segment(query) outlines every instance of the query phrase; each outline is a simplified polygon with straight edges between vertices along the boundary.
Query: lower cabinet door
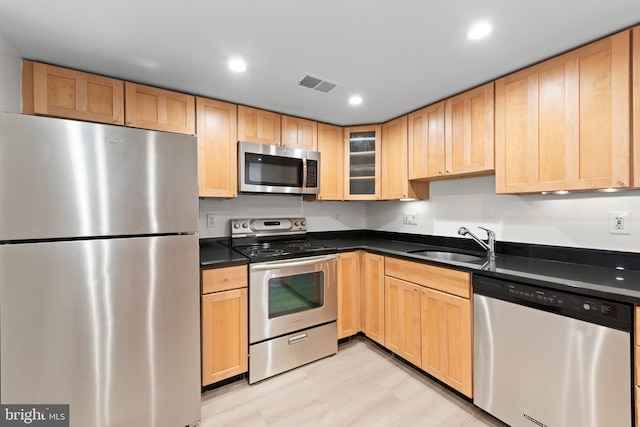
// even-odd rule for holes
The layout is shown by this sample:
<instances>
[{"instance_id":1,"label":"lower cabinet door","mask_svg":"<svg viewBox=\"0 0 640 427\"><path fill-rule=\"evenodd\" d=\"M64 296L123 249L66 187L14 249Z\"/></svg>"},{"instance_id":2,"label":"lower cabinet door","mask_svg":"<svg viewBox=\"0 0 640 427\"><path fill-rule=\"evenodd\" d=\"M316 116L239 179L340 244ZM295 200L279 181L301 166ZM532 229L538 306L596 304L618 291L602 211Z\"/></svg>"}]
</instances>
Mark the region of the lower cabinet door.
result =
<instances>
[{"instance_id":1,"label":"lower cabinet door","mask_svg":"<svg viewBox=\"0 0 640 427\"><path fill-rule=\"evenodd\" d=\"M202 385L205 386L224 379L246 372L248 368L248 317L247 288L241 288L227 291L208 294L202 296Z\"/></svg>"},{"instance_id":2,"label":"lower cabinet door","mask_svg":"<svg viewBox=\"0 0 640 427\"><path fill-rule=\"evenodd\" d=\"M385 346L396 354L419 367L421 363L421 324L420 320L421 306L421 288L417 285L390 277L385 277Z\"/></svg>"},{"instance_id":3,"label":"lower cabinet door","mask_svg":"<svg viewBox=\"0 0 640 427\"><path fill-rule=\"evenodd\" d=\"M471 302L467 299L428 289L422 289L421 297L422 369L467 396L472 397L472 323Z\"/></svg>"}]
</instances>

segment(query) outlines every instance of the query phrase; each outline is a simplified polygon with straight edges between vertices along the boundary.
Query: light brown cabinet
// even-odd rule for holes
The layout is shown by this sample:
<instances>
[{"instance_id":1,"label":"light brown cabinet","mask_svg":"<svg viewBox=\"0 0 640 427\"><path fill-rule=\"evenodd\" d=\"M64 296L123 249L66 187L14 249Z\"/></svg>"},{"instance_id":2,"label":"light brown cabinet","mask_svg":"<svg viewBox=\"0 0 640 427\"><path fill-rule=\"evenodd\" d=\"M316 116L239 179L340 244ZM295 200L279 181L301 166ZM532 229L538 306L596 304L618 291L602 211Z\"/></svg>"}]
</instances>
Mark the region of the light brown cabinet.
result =
<instances>
[{"instance_id":1,"label":"light brown cabinet","mask_svg":"<svg viewBox=\"0 0 640 427\"><path fill-rule=\"evenodd\" d=\"M445 100L445 175L458 176L473 176L490 174L494 173L494 83L492 82Z\"/></svg>"},{"instance_id":2,"label":"light brown cabinet","mask_svg":"<svg viewBox=\"0 0 640 427\"><path fill-rule=\"evenodd\" d=\"M195 134L195 96L184 94L134 83L125 82L125 121L127 126L146 129L186 134L191 135Z\"/></svg>"},{"instance_id":3,"label":"light brown cabinet","mask_svg":"<svg viewBox=\"0 0 640 427\"><path fill-rule=\"evenodd\" d=\"M341 127L319 123L318 126L318 150L321 154L320 173L320 192L317 196L317 200L343 200L344 196L344 153L343 130Z\"/></svg>"},{"instance_id":4,"label":"light brown cabinet","mask_svg":"<svg viewBox=\"0 0 640 427\"><path fill-rule=\"evenodd\" d=\"M23 107L23 113L65 118L119 125L124 125L124 82L120 80L30 61L24 60L23 65L22 85Z\"/></svg>"},{"instance_id":5,"label":"light brown cabinet","mask_svg":"<svg viewBox=\"0 0 640 427\"><path fill-rule=\"evenodd\" d=\"M202 387L227 378L242 374L248 370L248 325L247 266L235 266L217 269L201 270L202 295L201 300L202 330Z\"/></svg>"},{"instance_id":6,"label":"light brown cabinet","mask_svg":"<svg viewBox=\"0 0 640 427\"><path fill-rule=\"evenodd\" d=\"M425 287L421 293L422 369L467 396L472 397L472 335L471 304L470 300L430 289Z\"/></svg>"},{"instance_id":7,"label":"light brown cabinet","mask_svg":"<svg viewBox=\"0 0 640 427\"><path fill-rule=\"evenodd\" d=\"M252 108L240 105L238 108L238 119L237 123L238 129L238 141L250 142L273 145L280 145L281 141L281 118L280 114L274 113L269 111Z\"/></svg>"},{"instance_id":8,"label":"light brown cabinet","mask_svg":"<svg viewBox=\"0 0 640 427\"><path fill-rule=\"evenodd\" d=\"M407 125L408 119L407 115L383 124L381 128L381 200L395 200L411 198L414 199L428 199L429 195L429 184L425 182L415 181L409 181L408 176L408 157L407 153L408 149Z\"/></svg>"},{"instance_id":9,"label":"light brown cabinet","mask_svg":"<svg viewBox=\"0 0 640 427\"><path fill-rule=\"evenodd\" d=\"M338 327L338 339L345 338L356 334L361 331L360 306L360 260L361 254L359 250L354 252L340 253L338 256L338 317L337 321Z\"/></svg>"},{"instance_id":10,"label":"light brown cabinet","mask_svg":"<svg viewBox=\"0 0 640 427\"><path fill-rule=\"evenodd\" d=\"M387 327L385 331L389 348L425 371L467 396L472 397L472 370L473 360L472 335L471 274L461 271L387 257L385 261L386 303L385 319Z\"/></svg>"},{"instance_id":11,"label":"light brown cabinet","mask_svg":"<svg viewBox=\"0 0 640 427\"><path fill-rule=\"evenodd\" d=\"M196 115L198 147L198 181L200 197L212 197L231 198L237 196L237 105L198 97L196 101Z\"/></svg>"},{"instance_id":12,"label":"light brown cabinet","mask_svg":"<svg viewBox=\"0 0 640 427\"><path fill-rule=\"evenodd\" d=\"M318 150L318 143L317 139L318 135L318 123L314 121L283 115L281 117L281 131L282 135L281 146L316 151Z\"/></svg>"},{"instance_id":13,"label":"light brown cabinet","mask_svg":"<svg viewBox=\"0 0 640 427\"><path fill-rule=\"evenodd\" d=\"M421 293L422 287L415 284L387 276L385 280L385 346L390 350L420 368L421 363L421 324L420 320L421 312Z\"/></svg>"},{"instance_id":14,"label":"light brown cabinet","mask_svg":"<svg viewBox=\"0 0 640 427\"><path fill-rule=\"evenodd\" d=\"M632 29L632 48L633 46L632 59L633 62L632 67L633 72L632 81L632 95L633 105L632 109L633 133L633 143L634 163L633 167L634 175L634 188L640 188L640 26L637 26Z\"/></svg>"},{"instance_id":15,"label":"light brown cabinet","mask_svg":"<svg viewBox=\"0 0 640 427\"><path fill-rule=\"evenodd\" d=\"M526 193L565 190L590 190L604 188L623 188L631 186L630 157L630 31L627 30L497 80L495 86L496 189L498 193Z\"/></svg>"},{"instance_id":16,"label":"light brown cabinet","mask_svg":"<svg viewBox=\"0 0 640 427\"><path fill-rule=\"evenodd\" d=\"M361 285L362 307L362 329L366 336L382 345L385 345L385 327L384 312L385 308L384 281L384 270L385 260L384 256L378 255L372 253L362 252L361 265Z\"/></svg>"},{"instance_id":17,"label":"light brown cabinet","mask_svg":"<svg viewBox=\"0 0 640 427\"><path fill-rule=\"evenodd\" d=\"M409 163L409 179L426 179L445 176L445 108L444 101L442 101L412 113L408 117L408 141Z\"/></svg>"},{"instance_id":18,"label":"light brown cabinet","mask_svg":"<svg viewBox=\"0 0 640 427\"><path fill-rule=\"evenodd\" d=\"M380 149L381 125L365 126L344 128L344 149L345 169L344 192L345 200L378 200L380 196L381 178L380 180L381 160Z\"/></svg>"}]
</instances>

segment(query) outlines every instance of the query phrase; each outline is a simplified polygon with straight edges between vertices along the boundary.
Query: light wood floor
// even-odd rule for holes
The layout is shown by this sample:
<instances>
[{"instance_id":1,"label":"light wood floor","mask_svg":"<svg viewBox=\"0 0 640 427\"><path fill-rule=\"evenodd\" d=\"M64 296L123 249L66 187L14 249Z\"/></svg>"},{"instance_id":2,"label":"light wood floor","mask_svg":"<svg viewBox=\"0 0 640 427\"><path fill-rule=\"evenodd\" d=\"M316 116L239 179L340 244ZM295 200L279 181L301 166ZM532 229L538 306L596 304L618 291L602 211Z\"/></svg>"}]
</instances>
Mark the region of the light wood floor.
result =
<instances>
[{"instance_id":1,"label":"light wood floor","mask_svg":"<svg viewBox=\"0 0 640 427\"><path fill-rule=\"evenodd\" d=\"M356 338L339 346L338 354L249 386L245 379L207 392L202 395L202 418L201 427L221 427L225 426L242 427L297 427L301 426L340 427L346 426L419 427L505 427L506 425L486 414L462 398L404 364L363 338Z\"/></svg>"}]
</instances>

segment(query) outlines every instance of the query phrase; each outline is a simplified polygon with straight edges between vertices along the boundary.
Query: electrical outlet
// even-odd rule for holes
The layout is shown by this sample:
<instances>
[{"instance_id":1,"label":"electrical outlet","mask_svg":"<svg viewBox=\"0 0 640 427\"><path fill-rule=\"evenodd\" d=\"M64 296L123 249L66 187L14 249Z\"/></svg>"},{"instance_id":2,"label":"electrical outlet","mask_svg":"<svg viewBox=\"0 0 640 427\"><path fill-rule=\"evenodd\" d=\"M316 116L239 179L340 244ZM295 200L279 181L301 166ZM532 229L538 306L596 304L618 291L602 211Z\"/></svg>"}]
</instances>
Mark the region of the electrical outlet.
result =
<instances>
[{"instance_id":1,"label":"electrical outlet","mask_svg":"<svg viewBox=\"0 0 640 427\"><path fill-rule=\"evenodd\" d=\"M337 221L340 219L340 212L334 212L329 216L333 219Z\"/></svg>"},{"instance_id":2,"label":"electrical outlet","mask_svg":"<svg viewBox=\"0 0 640 427\"><path fill-rule=\"evenodd\" d=\"M207 227L210 228L215 228L215 215L213 214L207 214Z\"/></svg>"},{"instance_id":3,"label":"electrical outlet","mask_svg":"<svg viewBox=\"0 0 640 427\"><path fill-rule=\"evenodd\" d=\"M609 234L630 234L630 212L609 212Z\"/></svg>"},{"instance_id":4,"label":"electrical outlet","mask_svg":"<svg viewBox=\"0 0 640 427\"><path fill-rule=\"evenodd\" d=\"M403 224L416 225L418 224L417 217L417 213L410 213L404 212L403 215L402 220L403 218Z\"/></svg>"}]
</instances>

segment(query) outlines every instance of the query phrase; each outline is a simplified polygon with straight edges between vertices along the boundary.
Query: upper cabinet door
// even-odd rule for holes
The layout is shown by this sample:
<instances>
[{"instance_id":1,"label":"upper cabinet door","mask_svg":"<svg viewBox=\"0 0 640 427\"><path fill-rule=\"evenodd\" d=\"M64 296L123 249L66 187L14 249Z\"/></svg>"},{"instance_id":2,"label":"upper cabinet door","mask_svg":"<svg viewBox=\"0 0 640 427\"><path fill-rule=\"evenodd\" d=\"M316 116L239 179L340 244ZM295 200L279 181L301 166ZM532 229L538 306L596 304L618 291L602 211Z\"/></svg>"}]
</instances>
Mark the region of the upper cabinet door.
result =
<instances>
[{"instance_id":1,"label":"upper cabinet door","mask_svg":"<svg viewBox=\"0 0 640 427\"><path fill-rule=\"evenodd\" d=\"M195 97L193 96L138 84L126 82L125 86L126 126L148 129L193 135L195 131Z\"/></svg>"},{"instance_id":2,"label":"upper cabinet door","mask_svg":"<svg viewBox=\"0 0 640 427\"><path fill-rule=\"evenodd\" d=\"M501 193L521 193L566 190L590 190L604 188L622 188L630 186L630 29L500 79L496 83L496 192Z\"/></svg>"},{"instance_id":3,"label":"upper cabinet door","mask_svg":"<svg viewBox=\"0 0 640 427\"><path fill-rule=\"evenodd\" d=\"M345 178L345 200L379 200L381 182L380 175L381 160L380 149L380 143L381 125L375 125L344 128Z\"/></svg>"},{"instance_id":4,"label":"upper cabinet door","mask_svg":"<svg viewBox=\"0 0 640 427\"><path fill-rule=\"evenodd\" d=\"M287 147L316 151L318 150L318 145L317 141L318 133L318 126L317 122L309 120L293 117L283 115L281 118L281 124L282 138L281 145Z\"/></svg>"},{"instance_id":5,"label":"upper cabinet door","mask_svg":"<svg viewBox=\"0 0 640 427\"><path fill-rule=\"evenodd\" d=\"M492 82L451 98L445 101L445 139L446 175L489 174L494 171L494 83Z\"/></svg>"},{"instance_id":6,"label":"upper cabinet door","mask_svg":"<svg viewBox=\"0 0 640 427\"><path fill-rule=\"evenodd\" d=\"M633 141L634 163L633 171L635 175L634 182L634 187L639 188L640 186L640 26L637 26L632 29L632 35L633 39L632 43L633 49L633 92L632 96L633 102Z\"/></svg>"},{"instance_id":7,"label":"upper cabinet door","mask_svg":"<svg viewBox=\"0 0 640 427\"><path fill-rule=\"evenodd\" d=\"M320 167L320 192L317 196L317 200L343 200L344 196L343 187L344 189L344 154L343 131L341 127L319 123L318 126L318 150L321 154Z\"/></svg>"},{"instance_id":8,"label":"upper cabinet door","mask_svg":"<svg viewBox=\"0 0 640 427\"><path fill-rule=\"evenodd\" d=\"M281 139L281 118L280 114L275 113L268 111L242 106L238 106L238 137L239 141L243 141L273 145L280 145Z\"/></svg>"},{"instance_id":9,"label":"upper cabinet door","mask_svg":"<svg viewBox=\"0 0 640 427\"><path fill-rule=\"evenodd\" d=\"M196 100L198 152L198 171L199 197L214 197L231 198L237 196L237 105L198 97Z\"/></svg>"},{"instance_id":10,"label":"upper cabinet door","mask_svg":"<svg viewBox=\"0 0 640 427\"><path fill-rule=\"evenodd\" d=\"M27 114L34 114L120 125L124 124L124 85L123 81L77 71L29 61L23 61L23 112Z\"/></svg>"},{"instance_id":11,"label":"upper cabinet door","mask_svg":"<svg viewBox=\"0 0 640 427\"><path fill-rule=\"evenodd\" d=\"M409 179L422 179L438 177L445 177L445 171L444 133L445 123L445 114L444 102L440 102L410 114L408 117L408 129L409 175Z\"/></svg>"},{"instance_id":12,"label":"upper cabinet door","mask_svg":"<svg viewBox=\"0 0 640 427\"><path fill-rule=\"evenodd\" d=\"M381 200L394 200L412 198L427 199L429 196L429 182L414 181L410 182L408 178L407 146L408 142L407 133L407 115L399 118L382 125L381 156Z\"/></svg>"}]
</instances>

